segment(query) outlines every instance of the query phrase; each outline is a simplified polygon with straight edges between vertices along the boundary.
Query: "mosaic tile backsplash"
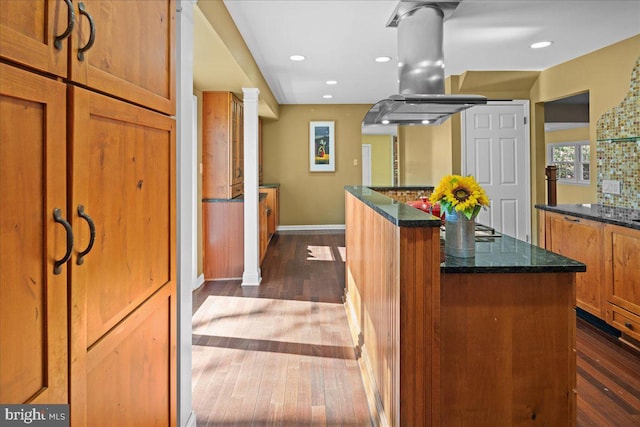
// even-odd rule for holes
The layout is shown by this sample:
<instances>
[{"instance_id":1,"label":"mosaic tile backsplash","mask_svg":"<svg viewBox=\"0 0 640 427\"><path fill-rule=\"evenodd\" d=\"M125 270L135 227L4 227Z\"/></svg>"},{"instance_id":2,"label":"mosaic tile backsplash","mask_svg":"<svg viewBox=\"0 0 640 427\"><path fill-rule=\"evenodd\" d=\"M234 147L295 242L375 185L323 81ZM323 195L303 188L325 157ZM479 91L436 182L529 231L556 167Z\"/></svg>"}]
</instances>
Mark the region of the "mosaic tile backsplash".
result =
<instances>
[{"instance_id":1,"label":"mosaic tile backsplash","mask_svg":"<svg viewBox=\"0 0 640 427\"><path fill-rule=\"evenodd\" d=\"M597 187L598 203L602 205L640 209L640 57L632 70L630 89L624 100L617 106L605 113L598 121L596 126L597 138ZM603 180L620 181L620 195L603 193Z\"/></svg>"}]
</instances>

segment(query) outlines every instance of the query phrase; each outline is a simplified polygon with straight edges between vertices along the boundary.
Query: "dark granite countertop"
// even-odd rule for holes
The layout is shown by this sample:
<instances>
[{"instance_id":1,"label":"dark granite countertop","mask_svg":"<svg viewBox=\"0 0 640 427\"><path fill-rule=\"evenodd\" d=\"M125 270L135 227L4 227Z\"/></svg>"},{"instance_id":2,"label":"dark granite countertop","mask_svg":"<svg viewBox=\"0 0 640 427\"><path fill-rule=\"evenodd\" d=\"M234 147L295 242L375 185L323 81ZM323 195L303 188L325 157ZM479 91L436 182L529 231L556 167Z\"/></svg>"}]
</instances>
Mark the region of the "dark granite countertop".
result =
<instances>
[{"instance_id":1,"label":"dark granite countertop","mask_svg":"<svg viewBox=\"0 0 640 427\"><path fill-rule=\"evenodd\" d=\"M583 272L587 270L585 264L579 262L505 235L498 237L475 242L475 258L461 258L450 256L445 256L444 262L441 263L441 273L445 274L460 273L543 273L566 272ZM444 242L442 241L440 252L444 253Z\"/></svg>"},{"instance_id":2,"label":"dark granite countertop","mask_svg":"<svg viewBox=\"0 0 640 427\"><path fill-rule=\"evenodd\" d=\"M439 218L431 215L379 193L370 188L361 186L345 186L345 191L349 192L395 225L405 227L439 227L441 223Z\"/></svg>"},{"instance_id":3,"label":"dark granite countertop","mask_svg":"<svg viewBox=\"0 0 640 427\"><path fill-rule=\"evenodd\" d=\"M461 258L446 256L441 264L441 274L466 273L540 273L563 272L583 272L587 270L584 264L508 236L501 235L500 237L484 238L476 242L476 253L474 258ZM400 202L394 200L370 188L361 186L346 186L345 190L356 197L370 207L396 225L406 227L437 227L441 225L440 219ZM444 253L444 241L441 241L441 253Z\"/></svg>"},{"instance_id":4,"label":"dark granite countertop","mask_svg":"<svg viewBox=\"0 0 640 427\"><path fill-rule=\"evenodd\" d=\"M640 210L618 207L614 207L597 204L561 204L559 205L535 205L536 208L543 210L587 219L634 229L640 229Z\"/></svg>"},{"instance_id":5,"label":"dark granite countertop","mask_svg":"<svg viewBox=\"0 0 640 427\"><path fill-rule=\"evenodd\" d=\"M278 183L268 183L266 184L260 184L259 188L279 188L280 186L280 184Z\"/></svg>"},{"instance_id":6,"label":"dark granite countertop","mask_svg":"<svg viewBox=\"0 0 640 427\"><path fill-rule=\"evenodd\" d=\"M239 196L232 199L214 198L203 198L202 201L204 203L211 203L232 202L244 202L244 194ZM266 198L267 197L267 193L259 193L259 199L260 201Z\"/></svg>"}]
</instances>

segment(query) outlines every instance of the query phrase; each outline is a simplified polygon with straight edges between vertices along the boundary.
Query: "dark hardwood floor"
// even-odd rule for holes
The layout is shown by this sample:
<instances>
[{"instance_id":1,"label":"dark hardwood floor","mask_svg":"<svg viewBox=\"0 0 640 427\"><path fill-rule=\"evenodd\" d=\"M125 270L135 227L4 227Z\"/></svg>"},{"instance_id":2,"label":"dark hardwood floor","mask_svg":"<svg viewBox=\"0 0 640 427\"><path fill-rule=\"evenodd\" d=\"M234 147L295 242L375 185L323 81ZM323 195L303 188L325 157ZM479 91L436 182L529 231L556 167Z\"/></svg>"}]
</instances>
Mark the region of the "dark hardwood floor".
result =
<instances>
[{"instance_id":1,"label":"dark hardwood floor","mask_svg":"<svg viewBox=\"0 0 640 427\"><path fill-rule=\"evenodd\" d=\"M342 301L344 282L344 233L284 233L280 232L271 242L262 269L263 284L256 288L242 288L239 281L209 282L193 293L193 403L198 427L211 426L367 426L371 425L364 391ZM640 354L619 345L584 321L578 319L576 339L577 371L577 423L578 427L597 426L640 426Z\"/></svg>"}]
</instances>

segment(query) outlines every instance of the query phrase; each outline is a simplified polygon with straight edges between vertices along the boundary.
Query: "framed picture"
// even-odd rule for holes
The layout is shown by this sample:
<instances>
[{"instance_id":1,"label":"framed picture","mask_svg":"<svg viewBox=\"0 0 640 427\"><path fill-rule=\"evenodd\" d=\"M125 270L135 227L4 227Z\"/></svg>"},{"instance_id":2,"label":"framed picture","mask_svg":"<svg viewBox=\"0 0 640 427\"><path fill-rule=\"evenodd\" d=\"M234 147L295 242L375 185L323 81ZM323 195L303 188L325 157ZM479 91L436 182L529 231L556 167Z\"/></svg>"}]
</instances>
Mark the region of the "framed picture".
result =
<instances>
[{"instance_id":1,"label":"framed picture","mask_svg":"<svg viewBox=\"0 0 640 427\"><path fill-rule=\"evenodd\" d=\"M310 122L310 140L309 144L310 160L310 172L335 172L335 156L334 121Z\"/></svg>"}]
</instances>

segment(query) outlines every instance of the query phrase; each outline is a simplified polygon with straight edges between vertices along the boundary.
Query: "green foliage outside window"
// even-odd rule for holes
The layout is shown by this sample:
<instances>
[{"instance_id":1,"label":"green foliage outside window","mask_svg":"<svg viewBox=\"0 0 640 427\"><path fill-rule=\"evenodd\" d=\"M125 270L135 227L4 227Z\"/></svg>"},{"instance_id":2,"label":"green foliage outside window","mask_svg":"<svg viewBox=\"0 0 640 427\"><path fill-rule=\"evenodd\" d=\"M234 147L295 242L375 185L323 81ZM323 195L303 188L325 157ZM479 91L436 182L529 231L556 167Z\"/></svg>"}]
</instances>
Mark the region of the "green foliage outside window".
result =
<instances>
[{"instance_id":1,"label":"green foliage outside window","mask_svg":"<svg viewBox=\"0 0 640 427\"><path fill-rule=\"evenodd\" d=\"M547 160L548 164L557 165L557 176L560 183L589 183L590 175L590 147L588 141L579 141L581 142L559 143L549 144Z\"/></svg>"}]
</instances>

